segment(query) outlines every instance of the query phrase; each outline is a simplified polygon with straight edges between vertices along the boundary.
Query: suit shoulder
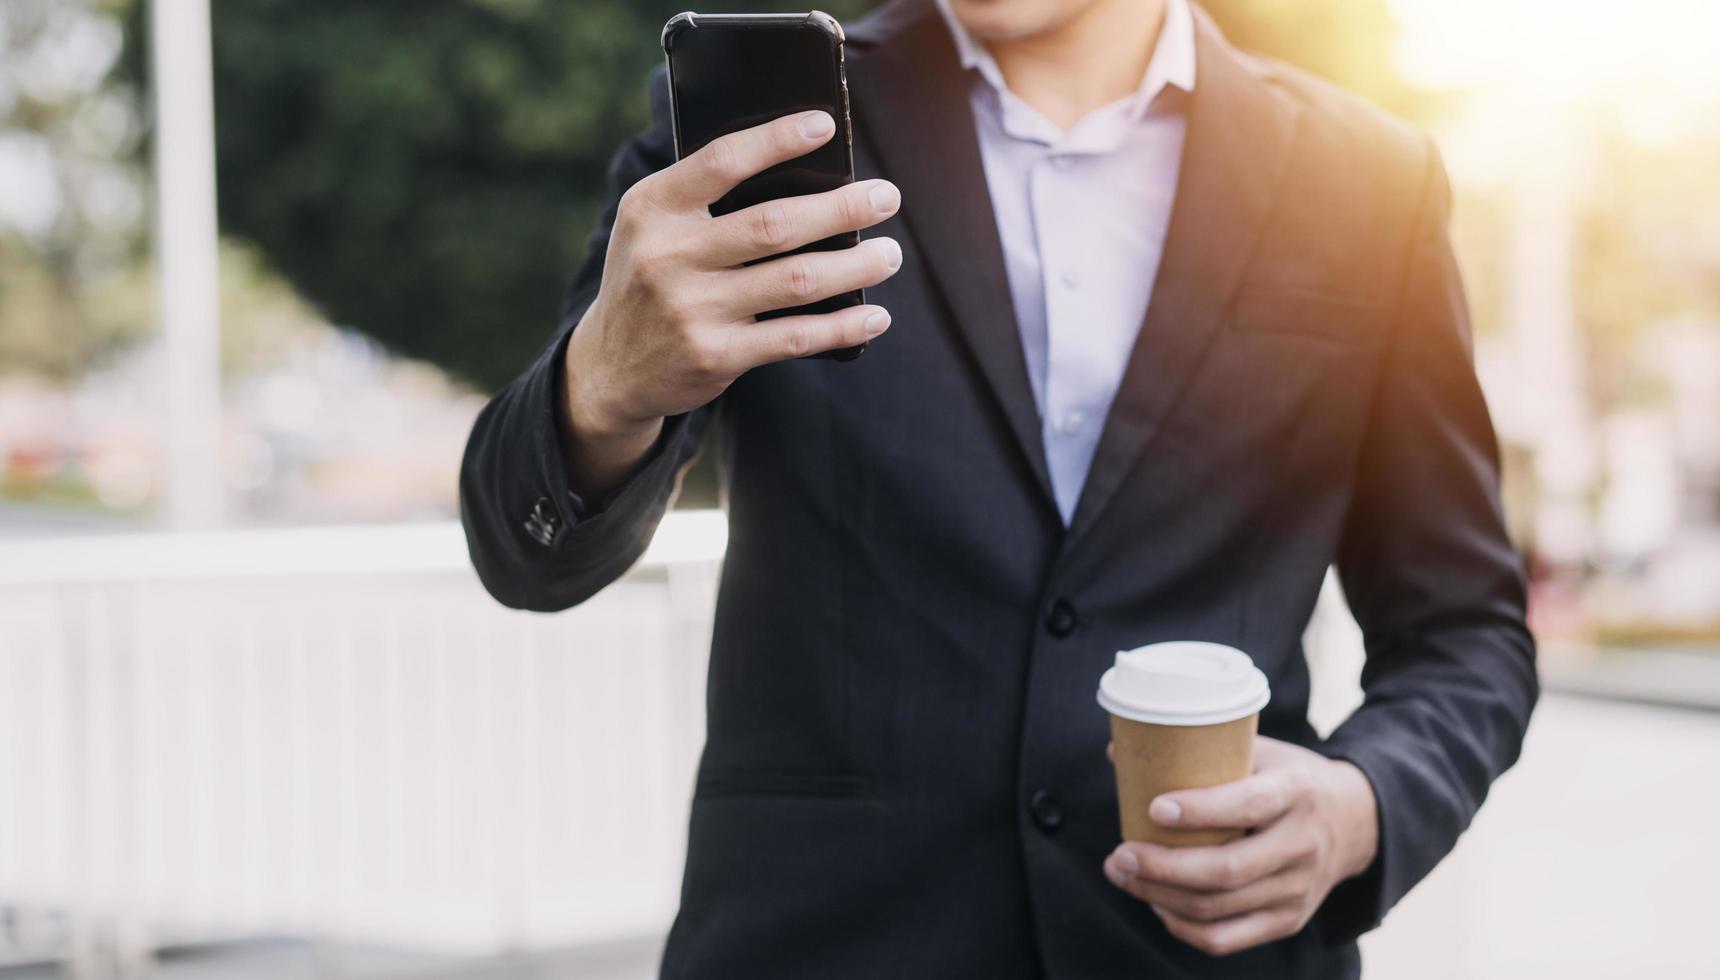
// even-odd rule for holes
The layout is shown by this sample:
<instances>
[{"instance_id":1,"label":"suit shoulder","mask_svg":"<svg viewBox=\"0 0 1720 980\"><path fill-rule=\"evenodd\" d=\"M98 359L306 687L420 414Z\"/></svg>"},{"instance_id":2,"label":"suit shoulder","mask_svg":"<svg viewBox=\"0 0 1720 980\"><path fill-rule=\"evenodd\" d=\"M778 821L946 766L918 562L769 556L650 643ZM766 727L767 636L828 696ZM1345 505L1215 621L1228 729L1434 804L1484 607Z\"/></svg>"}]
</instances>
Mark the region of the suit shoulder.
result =
<instances>
[{"instance_id":1,"label":"suit shoulder","mask_svg":"<svg viewBox=\"0 0 1720 980\"><path fill-rule=\"evenodd\" d=\"M1429 167L1437 165L1437 152L1430 137L1420 129L1330 81L1275 59L1249 53L1242 55L1262 80L1299 109L1298 131L1302 154L1320 166L1330 166L1335 178L1377 182L1394 198L1418 201L1429 176Z\"/></svg>"},{"instance_id":2,"label":"suit shoulder","mask_svg":"<svg viewBox=\"0 0 1720 980\"><path fill-rule=\"evenodd\" d=\"M1396 301L1395 291L1418 240L1418 230L1432 223L1443 224L1447 209L1443 171L1431 140L1416 128L1330 82L1273 60L1244 55L1246 68L1260 82L1260 91L1276 100L1294 117L1292 145L1280 174L1271 227L1261 253L1279 257L1277 262L1262 265L1303 286L1350 295L1385 306Z\"/></svg>"}]
</instances>

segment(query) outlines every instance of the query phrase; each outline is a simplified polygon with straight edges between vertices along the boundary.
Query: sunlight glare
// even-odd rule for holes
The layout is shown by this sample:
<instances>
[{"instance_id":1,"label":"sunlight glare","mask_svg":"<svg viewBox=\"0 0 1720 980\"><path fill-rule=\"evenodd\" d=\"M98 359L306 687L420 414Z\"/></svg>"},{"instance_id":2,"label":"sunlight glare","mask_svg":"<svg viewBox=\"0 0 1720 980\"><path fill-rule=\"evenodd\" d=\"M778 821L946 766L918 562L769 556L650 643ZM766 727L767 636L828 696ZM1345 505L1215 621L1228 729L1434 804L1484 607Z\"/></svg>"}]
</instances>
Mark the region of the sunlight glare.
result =
<instances>
[{"instance_id":1,"label":"sunlight glare","mask_svg":"<svg viewBox=\"0 0 1720 980\"><path fill-rule=\"evenodd\" d=\"M1649 130L1692 125L1695 113L1712 112L1720 101L1720 58L1715 55L1716 37L1720 37L1720 4L1712 0L1495 0L1389 0L1402 28L1398 64L1412 80L1435 87L1485 91L1548 108L1599 105L1617 109Z\"/></svg>"}]
</instances>

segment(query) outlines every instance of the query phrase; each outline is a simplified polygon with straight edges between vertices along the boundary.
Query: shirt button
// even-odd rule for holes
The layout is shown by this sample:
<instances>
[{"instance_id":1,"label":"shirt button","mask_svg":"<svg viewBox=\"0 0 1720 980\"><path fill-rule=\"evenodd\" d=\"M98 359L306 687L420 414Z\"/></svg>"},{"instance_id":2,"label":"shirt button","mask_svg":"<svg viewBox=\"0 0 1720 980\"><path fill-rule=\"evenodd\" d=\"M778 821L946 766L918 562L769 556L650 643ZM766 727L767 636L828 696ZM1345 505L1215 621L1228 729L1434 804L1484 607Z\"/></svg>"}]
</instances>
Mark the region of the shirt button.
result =
<instances>
[{"instance_id":1,"label":"shirt button","mask_svg":"<svg viewBox=\"0 0 1720 980\"><path fill-rule=\"evenodd\" d=\"M1073 606L1067 599L1059 598L1047 609L1044 626L1049 634L1060 639L1070 636L1075 630L1079 623Z\"/></svg>"},{"instance_id":2,"label":"shirt button","mask_svg":"<svg viewBox=\"0 0 1720 980\"><path fill-rule=\"evenodd\" d=\"M1060 826L1063 820L1062 810L1053 797L1045 790L1038 790L1032 794L1028 804L1029 813L1035 824L1043 831L1050 832Z\"/></svg>"},{"instance_id":3,"label":"shirt button","mask_svg":"<svg viewBox=\"0 0 1720 980\"><path fill-rule=\"evenodd\" d=\"M1079 411L1071 411L1063 414L1056 422L1055 428L1059 435L1072 436L1079 432L1085 420L1084 414Z\"/></svg>"},{"instance_id":4,"label":"shirt button","mask_svg":"<svg viewBox=\"0 0 1720 980\"><path fill-rule=\"evenodd\" d=\"M1067 170L1072 164L1074 158L1062 155L1055 155L1049 158L1051 163L1055 169L1062 170Z\"/></svg>"},{"instance_id":5,"label":"shirt button","mask_svg":"<svg viewBox=\"0 0 1720 980\"><path fill-rule=\"evenodd\" d=\"M1071 269L1066 269L1060 274L1060 279L1064 286L1071 289L1077 288L1079 283L1078 275Z\"/></svg>"}]
</instances>

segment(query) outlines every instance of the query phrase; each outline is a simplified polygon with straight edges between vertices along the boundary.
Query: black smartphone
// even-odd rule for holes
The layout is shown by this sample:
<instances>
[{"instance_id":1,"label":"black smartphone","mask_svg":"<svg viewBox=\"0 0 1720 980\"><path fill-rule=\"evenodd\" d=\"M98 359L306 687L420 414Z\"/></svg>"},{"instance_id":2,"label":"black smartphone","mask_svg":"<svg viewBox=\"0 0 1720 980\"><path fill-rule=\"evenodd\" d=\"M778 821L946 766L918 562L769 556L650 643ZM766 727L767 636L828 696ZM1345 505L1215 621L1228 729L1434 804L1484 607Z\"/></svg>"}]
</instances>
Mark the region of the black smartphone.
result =
<instances>
[{"instance_id":1,"label":"black smartphone","mask_svg":"<svg viewBox=\"0 0 1720 980\"><path fill-rule=\"evenodd\" d=\"M713 215L727 214L768 200L825 192L854 182L851 131L843 64L843 30L834 17L815 11L785 14L678 14L666 23L661 38L668 65L672 117L677 158L687 156L718 137L796 112L822 108L834 118L838 130L829 141L807 155L778 164L745 181L710 207ZM806 305L759 314L761 319L806 313L827 313L864 303L863 291L855 290ZM856 246L859 233L850 231L784 253L836 250ZM865 351L865 344L812 356L851 361Z\"/></svg>"}]
</instances>

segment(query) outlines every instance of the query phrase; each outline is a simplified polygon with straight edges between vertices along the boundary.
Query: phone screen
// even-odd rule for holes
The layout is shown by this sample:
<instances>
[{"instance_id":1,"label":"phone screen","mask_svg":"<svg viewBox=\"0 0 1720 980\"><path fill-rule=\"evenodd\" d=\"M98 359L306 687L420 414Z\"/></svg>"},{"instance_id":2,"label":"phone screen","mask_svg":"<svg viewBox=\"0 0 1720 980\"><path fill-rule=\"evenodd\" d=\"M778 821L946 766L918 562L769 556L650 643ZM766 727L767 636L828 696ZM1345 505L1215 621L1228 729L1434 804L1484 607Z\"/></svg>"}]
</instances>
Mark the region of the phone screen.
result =
<instances>
[{"instance_id":1,"label":"phone screen","mask_svg":"<svg viewBox=\"0 0 1720 980\"><path fill-rule=\"evenodd\" d=\"M726 214L774 199L825 192L853 182L849 131L839 47L826 32L802 21L777 24L722 24L719 17L699 17L697 26L677 32L668 52L679 152L684 158L718 137L800 111L820 109L832 114L838 130L828 142L806 155L780 163L745 181L710 207L712 215ZM863 302L863 294L856 290L801 307L762 314L760 319L797 313L827 313ZM792 251L835 250L856 245L859 235L849 231ZM834 353L840 359L858 355L861 347Z\"/></svg>"},{"instance_id":2,"label":"phone screen","mask_svg":"<svg viewBox=\"0 0 1720 980\"><path fill-rule=\"evenodd\" d=\"M681 155L689 155L715 138L795 112L818 109L831 113L838 125L837 135L814 152L775 166L741 185L710 208L714 214L726 213L772 199L820 192L839 187L851 180L849 150L836 56L826 33L808 26L736 27L702 25L677 37L671 54Z\"/></svg>"}]
</instances>

